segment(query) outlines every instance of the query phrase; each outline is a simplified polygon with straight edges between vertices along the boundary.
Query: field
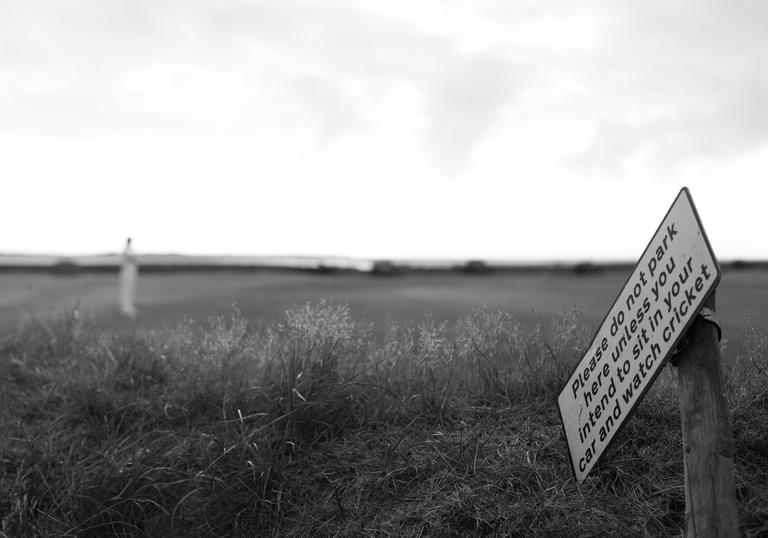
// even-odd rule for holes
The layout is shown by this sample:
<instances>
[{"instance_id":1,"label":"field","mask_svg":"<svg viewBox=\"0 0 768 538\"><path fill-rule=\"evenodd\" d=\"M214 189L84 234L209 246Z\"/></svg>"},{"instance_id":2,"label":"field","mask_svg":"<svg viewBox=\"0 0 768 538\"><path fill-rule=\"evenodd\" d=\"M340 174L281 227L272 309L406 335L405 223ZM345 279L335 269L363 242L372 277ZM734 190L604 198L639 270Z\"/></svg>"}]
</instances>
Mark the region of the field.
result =
<instances>
[{"instance_id":1,"label":"field","mask_svg":"<svg viewBox=\"0 0 768 538\"><path fill-rule=\"evenodd\" d=\"M560 271L531 274L409 274L383 278L363 274L263 273L151 274L140 277L136 325L117 315L115 275L54 276L39 274L0 274L0 429L6 433L0 440L0 536L669 536L683 533L685 509L676 371L668 366L597 468L581 486L573 480L555 398L627 276L621 271L581 274ZM768 536L768 271L727 271L718 290L718 312L724 324L725 387L733 422L740 533L745 536Z\"/></svg>"},{"instance_id":2,"label":"field","mask_svg":"<svg viewBox=\"0 0 768 538\"><path fill-rule=\"evenodd\" d=\"M613 270L583 275L565 271L516 274L465 275L457 273L409 274L392 277L376 277L358 273L322 275L296 272L229 273L178 273L141 275L136 303L141 313L137 321L138 330L144 333L173 327L186 316L201 323L214 315L227 314L235 303L247 320L268 322L280 319L286 309L323 298L346 302L355 317L373 322L375 333L381 335L387 318L402 321L423 321L428 313L437 321L453 322L478 306L509 309L528 324L545 323L554 316L575 306L583 312L588 322L596 326L610 306L627 278L629 272ZM117 283L115 275L54 276L42 274L0 274L0 328L8 329L24 318L55 316L78 305L82 314L93 317L98 327L109 330L132 328L132 324L121 318L116 310ZM745 327L768 330L768 270L732 270L725 272L718 290L718 312L730 342L737 342Z\"/></svg>"}]
</instances>

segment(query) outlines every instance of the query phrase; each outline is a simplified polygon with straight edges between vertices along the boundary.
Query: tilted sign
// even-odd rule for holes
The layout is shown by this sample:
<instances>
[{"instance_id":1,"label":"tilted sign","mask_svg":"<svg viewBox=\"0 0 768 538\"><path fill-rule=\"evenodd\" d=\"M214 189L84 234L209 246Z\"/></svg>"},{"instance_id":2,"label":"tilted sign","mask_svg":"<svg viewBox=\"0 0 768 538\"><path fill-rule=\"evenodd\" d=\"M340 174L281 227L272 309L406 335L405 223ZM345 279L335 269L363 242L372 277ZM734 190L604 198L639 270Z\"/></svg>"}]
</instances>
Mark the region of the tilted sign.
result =
<instances>
[{"instance_id":1,"label":"tilted sign","mask_svg":"<svg viewBox=\"0 0 768 538\"><path fill-rule=\"evenodd\" d=\"M707 239L687 188L682 188L602 323L590 346L558 397L558 403L576 479L582 482L600 458L650 386L666 360L673 352L720 278L720 269Z\"/></svg>"}]
</instances>

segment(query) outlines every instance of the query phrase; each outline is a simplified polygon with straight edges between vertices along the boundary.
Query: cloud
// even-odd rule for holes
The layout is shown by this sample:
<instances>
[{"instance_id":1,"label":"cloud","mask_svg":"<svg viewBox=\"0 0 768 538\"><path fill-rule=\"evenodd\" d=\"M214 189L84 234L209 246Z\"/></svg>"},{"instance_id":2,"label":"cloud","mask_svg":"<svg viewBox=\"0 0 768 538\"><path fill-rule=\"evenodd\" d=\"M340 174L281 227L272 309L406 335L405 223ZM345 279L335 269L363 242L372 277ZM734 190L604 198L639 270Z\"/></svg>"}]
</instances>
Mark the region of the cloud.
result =
<instances>
[{"instance_id":1,"label":"cloud","mask_svg":"<svg viewBox=\"0 0 768 538\"><path fill-rule=\"evenodd\" d=\"M421 133L424 145L432 154L441 169L448 174L461 173L468 164L472 150L487 132L503 106L515 96L522 78L517 75L518 67L499 51L465 52L458 36L427 32L405 21L342 6L327 9L293 13L295 17L280 20L280 32L276 31L275 24L270 25L271 47L282 52L287 65L298 66L299 74L292 80L298 98L308 107L306 111L322 146L351 131L374 129L367 121L368 112L393 97L392 92L403 85L415 88L419 95L424 117ZM233 24L249 26L251 18L241 12Z\"/></svg>"},{"instance_id":2,"label":"cloud","mask_svg":"<svg viewBox=\"0 0 768 538\"><path fill-rule=\"evenodd\" d=\"M674 166L690 159L706 158L711 159L730 158L746 152L757 150L768 143L768 79L750 77L735 84L721 95L710 99L704 107L683 108L679 112L638 123L616 119L602 121L597 124L594 137L584 152L572 156L567 160L572 164L613 174L622 173L627 162L632 159L638 159L656 166Z\"/></svg>"},{"instance_id":3,"label":"cloud","mask_svg":"<svg viewBox=\"0 0 768 538\"><path fill-rule=\"evenodd\" d=\"M467 166L473 147L481 140L505 103L513 97L520 79L515 75L516 67L501 53L493 51L464 51L458 35L432 32L409 21L367 11L353 3L328 1L320 4L298 0L243 2L164 1L110 2L85 0L62 3L42 1L33 9L22 1L4 5L0 25L5 46L0 54L0 99L4 132L57 134L177 131L211 132L233 130L240 132L310 131L322 148L343 135L362 130L375 130L376 109L391 99L404 84L416 91L424 119L419 135L444 172L457 173ZM389 118L394 122L409 118Z\"/></svg>"},{"instance_id":4,"label":"cloud","mask_svg":"<svg viewBox=\"0 0 768 538\"><path fill-rule=\"evenodd\" d=\"M517 70L501 54L485 53L461 55L450 59L433 72L428 72L423 82L428 122L425 131L425 145L436 155L444 173L454 175L462 172L468 166L472 150L498 117L503 106L512 99L521 86Z\"/></svg>"},{"instance_id":5,"label":"cloud","mask_svg":"<svg viewBox=\"0 0 768 538\"><path fill-rule=\"evenodd\" d=\"M222 132L268 136L274 132L313 137L322 150L344 136L388 130L418 140L444 176L458 176L471 165L474 150L493 133L532 132L567 125L576 133L592 132L595 136L570 144L581 148L566 161L575 167L618 173L636 159L658 166L671 166L704 156L729 157L761 147L768 135L765 95L768 79L760 67L768 64L768 35L764 30L768 4L739 0L725 4L711 0L678 3L602 0L509 3L487 1L467 6L434 2L389 4L328 0L320 3L303 0L266 1L74 0L69 2L8 0L0 9L0 132L68 136L79 134L197 133L205 136Z\"/></svg>"},{"instance_id":6,"label":"cloud","mask_svg":"<svg viewBox=\"0 0 768 538\"><path fill-rule=\"evenodd\" d=\"M757 149L768 142L767 98L768 78L760 67L768 60L768 38L761 23L768 14L768 6L761 3L740 2L727 5L715 2L677 4L647 2L606 7L612 26L604 36L599 53L578 61L574 76L591 95L582 117L593 124L594 136L584 149L568 159L569 164L619 175L630 161L641 161L653 167L669 167L699 158L729 158Z\"/></svg>"},{"instance_id":7,"label":"cloud","mask_svg":"<svg viewBox=\"0 0 768 538\"><path fill-rule=\"evenodd\" d=\"M363 127L361 118L349 96L345 94L344 88L330 77L308 76L298 77L294 82L297 92L306 105L306 113L313 127L315 137L320 147L325 147L343 135Z\"/></svg>"}]
</instances>

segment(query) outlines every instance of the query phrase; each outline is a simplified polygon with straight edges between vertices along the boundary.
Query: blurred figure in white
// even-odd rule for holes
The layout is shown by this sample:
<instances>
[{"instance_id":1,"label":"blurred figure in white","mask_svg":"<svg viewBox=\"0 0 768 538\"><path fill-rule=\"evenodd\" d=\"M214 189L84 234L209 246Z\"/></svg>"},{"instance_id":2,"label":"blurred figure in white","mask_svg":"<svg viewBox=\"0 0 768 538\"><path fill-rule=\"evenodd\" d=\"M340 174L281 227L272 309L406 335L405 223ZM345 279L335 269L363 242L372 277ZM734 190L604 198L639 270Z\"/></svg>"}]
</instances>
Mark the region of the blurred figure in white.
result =
<instances>
[{"instance_id":1,"label":"blurred figure in white","mask_svg":"<svg viewBox=\"0 0 768 538\"><path fill-rule=\"evenodd\" d=\"M126 242L125 248L122 257L122 263L120 273L119 294L120 308L123 314L128 317L133 318L138 314L134 304L138 273L138 268L137 259L132 248L130 236Z\"/></svg>"}]
</instances>

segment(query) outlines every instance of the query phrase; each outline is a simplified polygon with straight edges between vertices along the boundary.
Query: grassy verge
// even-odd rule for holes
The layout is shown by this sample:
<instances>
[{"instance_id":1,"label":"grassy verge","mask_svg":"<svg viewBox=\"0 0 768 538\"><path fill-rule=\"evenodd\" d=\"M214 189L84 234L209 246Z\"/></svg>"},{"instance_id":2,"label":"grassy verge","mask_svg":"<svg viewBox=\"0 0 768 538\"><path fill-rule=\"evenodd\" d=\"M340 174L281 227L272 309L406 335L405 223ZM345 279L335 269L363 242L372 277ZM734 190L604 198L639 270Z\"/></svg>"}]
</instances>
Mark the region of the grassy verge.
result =
<instances>
[{"instance_id":1,"label":"grassy verge","mask_svg":"<svg viewBox=\"0 0 768 538\"><path fill-rule=\"evenodd\" d=\"M103 334L71 312L55 320L29 322L0 341L0 429L0 536L467 536L668 536L682 533L685 506L679 418L673 370L662 374L599 468L579 487L572 478L556 405L556 395L592 336L579 311L566 312L547 329L523 327L512 312L477 309L450 327L427 319L416 325L389 324L382 342L372 338L372 326L352 318L346 306L322 302L289 310L278 325L249 326L237 312L199 327L189 321L157 338ZM768 343L764 334L750 332L739 350L728 350L727 382L736 443L736 481L742 534L751 536L768 535Z\"/></svg>"}]
</instances>

